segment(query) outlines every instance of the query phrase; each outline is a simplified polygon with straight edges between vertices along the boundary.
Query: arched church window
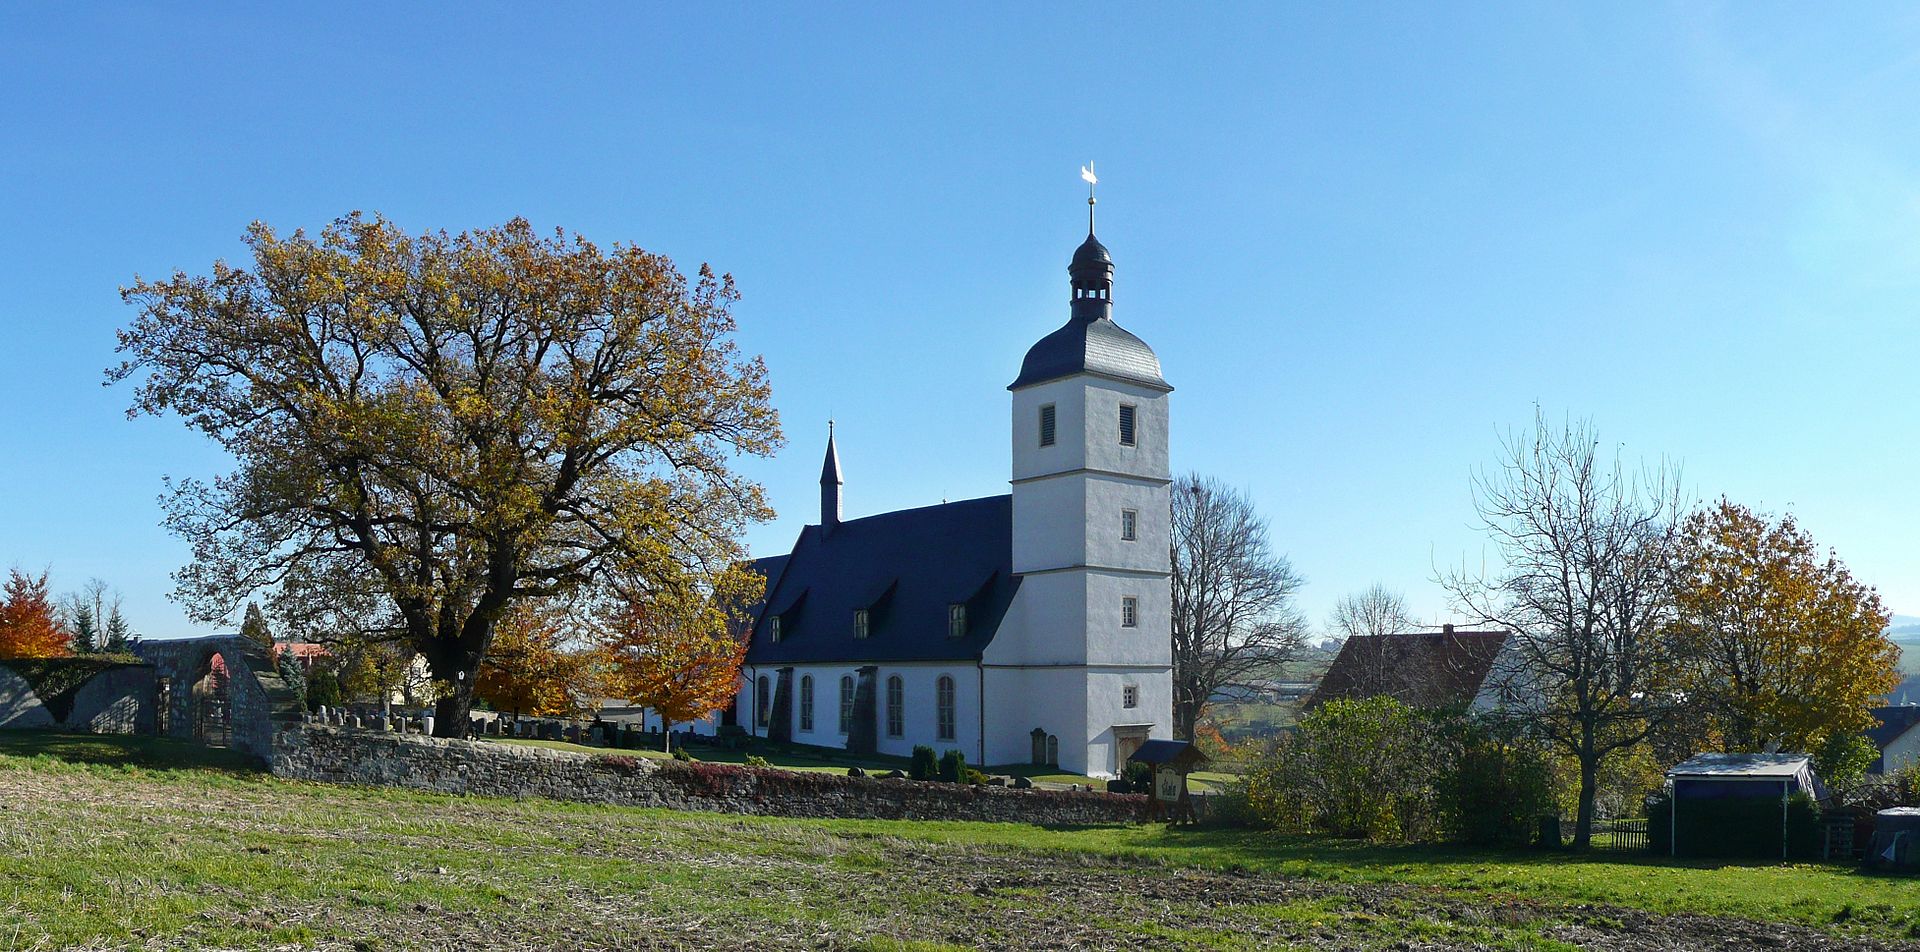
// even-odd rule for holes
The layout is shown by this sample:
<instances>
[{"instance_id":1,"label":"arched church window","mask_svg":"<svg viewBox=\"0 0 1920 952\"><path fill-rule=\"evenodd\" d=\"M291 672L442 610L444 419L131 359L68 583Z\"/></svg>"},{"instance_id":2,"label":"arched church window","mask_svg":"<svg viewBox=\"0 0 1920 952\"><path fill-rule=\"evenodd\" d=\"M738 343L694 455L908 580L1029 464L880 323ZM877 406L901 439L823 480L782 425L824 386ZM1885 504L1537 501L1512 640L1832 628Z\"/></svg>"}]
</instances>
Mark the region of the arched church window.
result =
<instances>
[{"instance_id":1,"label":"arched church window","mask_svg":"<svg viewBox=\"0 0 1920 952\"><path fill-rule=\"evenodd\" d=\"M888 737L899 737L903 736L903 725L904 717L903 704L904 700L903 681L897 674L887 679L887 705L886 720Z\"/></svg>"},{"instance_id":2,"label":"arched church window","mask_svg":"<svg viewBox=\"0 0 1920 952\"><path fill-rule=\"evenodd\" d=\"M839 733L848 735L852 723L855 691L854 680L851 676L843 676L840 681Z\"/></svg>"},{"instance_id":3,"label":"arched church window","mask_svg":"<svg viewBox=\"0 0 1920 952\"><path fill-rule=\"evenodd\" d=\"M950 741L956 738L955 686L953 679L948 676L942 676L938 679L936 693L937 711L938 739Z\"/></svg>"},{"instance_id":4,"label":"arched church window","mask_svg":"<svg viewBox=\"0 0 1920 952\"><path fill-rule=\"evenodd\" d=\"M801 731L812 731L814 727L814 683L811 675L803 675L800 682L800 710L799 717Z\"/></svg>"}]
</instances>

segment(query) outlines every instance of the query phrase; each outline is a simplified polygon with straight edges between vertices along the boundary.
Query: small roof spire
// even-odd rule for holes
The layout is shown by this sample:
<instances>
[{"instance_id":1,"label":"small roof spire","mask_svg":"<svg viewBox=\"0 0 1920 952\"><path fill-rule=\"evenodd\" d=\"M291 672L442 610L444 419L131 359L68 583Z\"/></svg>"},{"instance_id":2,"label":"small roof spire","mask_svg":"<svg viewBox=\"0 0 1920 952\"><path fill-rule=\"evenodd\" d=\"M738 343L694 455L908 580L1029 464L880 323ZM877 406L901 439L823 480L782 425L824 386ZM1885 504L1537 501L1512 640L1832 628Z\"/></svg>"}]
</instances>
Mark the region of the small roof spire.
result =
<instances>
[{"instance_id":1,"label":"small roof spire","mask_svg":"<svg viewBox=\"0 0 1920 952\"><path fill-rule=\"evenodd\" d=\"M821 491L821 525L829 530L840 523L842 511L841 488L844 482L841 472L834 435L834 423L829 419L829 437L820 481Z\"/></svg>"},{"instance_id":2,"label":"small roof spire","mask_svg":"<svg viewBox=\"0 0 1920 952\"><path fill-rule=\"evenodd\" d=\"M821 479L822 484L829 484L840 485L844 483L837 454L834 432L834 421L829 419L829 439L827 444Z\"/></svg>"}]
</instances>

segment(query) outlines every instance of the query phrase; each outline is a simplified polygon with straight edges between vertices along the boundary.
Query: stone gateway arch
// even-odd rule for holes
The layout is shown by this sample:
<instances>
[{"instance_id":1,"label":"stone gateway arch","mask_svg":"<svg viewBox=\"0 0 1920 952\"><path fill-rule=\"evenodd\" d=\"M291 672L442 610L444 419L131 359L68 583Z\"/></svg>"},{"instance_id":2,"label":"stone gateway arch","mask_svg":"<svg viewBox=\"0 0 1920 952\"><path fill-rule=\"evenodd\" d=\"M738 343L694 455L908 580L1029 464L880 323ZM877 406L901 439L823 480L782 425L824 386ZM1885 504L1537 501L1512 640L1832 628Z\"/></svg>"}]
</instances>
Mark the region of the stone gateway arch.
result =
<instances>
[{"instance_id":1,"label":"stone gateway arch","mask_svg":"<svg viewBox=\"0 0 1920 952\"><path fill-rule=\"evenodd\" d=\"M264 760L270 759L276 725L298 723L299 713L292 688L282 681L269 648L239 634L185 639L144 641L135 646L136 653L155 668L161 734L180 738L219 743Z\"/></svg>"}]
</instances>

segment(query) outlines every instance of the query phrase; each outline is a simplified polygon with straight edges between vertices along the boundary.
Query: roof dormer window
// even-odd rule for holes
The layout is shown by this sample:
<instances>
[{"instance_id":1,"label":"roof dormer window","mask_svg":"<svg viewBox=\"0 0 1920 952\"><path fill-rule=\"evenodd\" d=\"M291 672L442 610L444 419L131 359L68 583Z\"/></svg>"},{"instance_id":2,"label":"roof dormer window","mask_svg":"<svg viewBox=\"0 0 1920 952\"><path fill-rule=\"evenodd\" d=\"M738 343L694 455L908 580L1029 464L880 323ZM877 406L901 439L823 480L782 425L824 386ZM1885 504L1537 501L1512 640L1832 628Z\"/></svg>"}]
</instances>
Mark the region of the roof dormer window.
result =
<instances>
[{"instance_id":1,"label":"roof dormer window","mask_svg":"<svg viewBox=\"0 0 1920 952\"><path fill-rule=\"evenodd\" d=\"M949 604L948 625L948 637L953 638L963 638L967 633L967 609L964 603Z\"/></svg>"},{"instance_id":2,"label":"roof dormer window","mask_svg":"<svg viewBox=\"0 0 1920 952\"><path fill-rule=\"evenodd\" d=\"M854 611L854 637L858 639L866 639L870 633L870 617L868 609L859 609Z\"/></svg>"},{"instance_id":3,"label":"roof dormer window","mask_svg":"<svg viewBox=\"0 0 1920 952\"><path fill-rule=\"evenodd\" d=\"M772 643L779 643L782 637L781 624L781 617L778 615L769 616L768 629L769 638Z\"/></svg>"}]
</instances>

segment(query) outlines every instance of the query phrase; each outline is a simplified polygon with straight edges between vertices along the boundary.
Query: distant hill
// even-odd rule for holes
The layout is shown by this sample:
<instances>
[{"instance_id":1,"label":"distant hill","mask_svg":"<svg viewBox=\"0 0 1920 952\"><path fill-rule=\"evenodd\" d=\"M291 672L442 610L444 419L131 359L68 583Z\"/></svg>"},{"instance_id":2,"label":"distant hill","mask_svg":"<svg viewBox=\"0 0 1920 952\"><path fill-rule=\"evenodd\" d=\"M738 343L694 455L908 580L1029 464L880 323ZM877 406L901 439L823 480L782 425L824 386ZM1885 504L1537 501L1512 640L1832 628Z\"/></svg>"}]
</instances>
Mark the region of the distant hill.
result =
<instances>
[{"instance_id":1,"label":"distant hill","mask_svg":"<svg viewBox=\"0 0 1920 952\"><path fill-rule=\"evenodd\" d=\"M1887 636L1892 640L1905 643L1920 644L1920 617L1899 615L1894 615L1886 632Z\"/></svg>"}]
</instances>

